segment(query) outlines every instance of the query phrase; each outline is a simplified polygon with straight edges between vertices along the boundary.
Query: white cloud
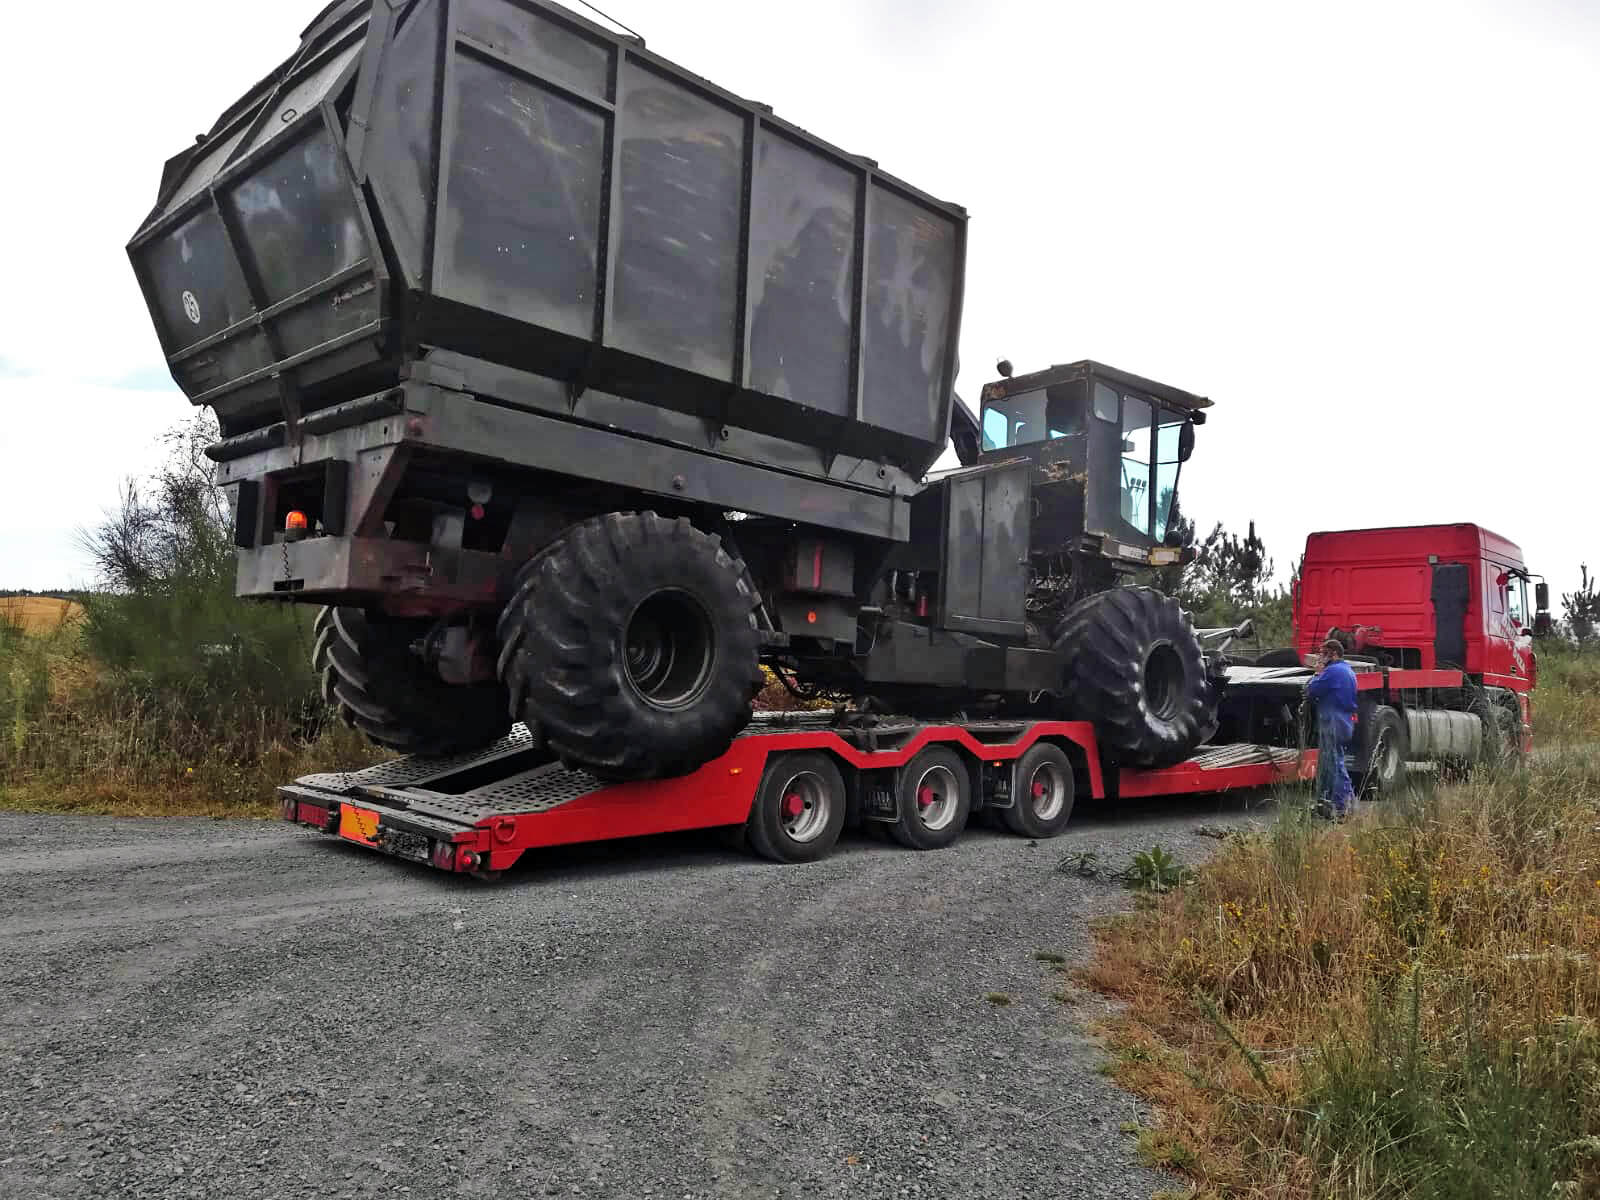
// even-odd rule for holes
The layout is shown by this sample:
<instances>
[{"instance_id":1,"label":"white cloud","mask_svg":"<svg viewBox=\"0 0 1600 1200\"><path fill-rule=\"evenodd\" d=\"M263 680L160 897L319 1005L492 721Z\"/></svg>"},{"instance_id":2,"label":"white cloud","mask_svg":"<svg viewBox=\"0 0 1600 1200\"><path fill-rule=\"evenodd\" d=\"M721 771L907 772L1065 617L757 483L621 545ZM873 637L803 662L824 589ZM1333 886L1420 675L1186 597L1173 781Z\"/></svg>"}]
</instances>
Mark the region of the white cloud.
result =
<instances>
[{"instance_id":1,"label":"white cloud","mask_svg":"<svg viewBox=\"0 0 1600 1200\"><path fill-rule=\"evenodd\" d=\"M1356 3L1336 7L1247 2L994 0L982 6L883 0L815 0L803 7L718 0L600 0L666 55L934 193L965 204L972 215L961 390L971 399L1002 353L1023 369L1090 356L1212 396L1217 406L1186 475L1185 510L1238 527L1254 517L1282 565L1313 528L1476 519L1521 542L1533 566L1570 587L1580 558L1600 565L1588 459L1600 444L1600 395L1588 365L1600 318L1600 172L1591 124L1600 106L1600 18L1580 0ZM160 368L160 352L121 248L152 202L162 162L287 53L318 5L307 0L153 0L133 6L106 1L75 10L96 35L75 43L70 87L59 58L15 57L0 81L14 179L0 195L8 277L0 296L0 413L40 391L14 392L8 371L33 370L56 407L73 406L51 436L148 436L186 415L185 402L103 387ZM7 438L7 496L114 494L119 462ZM47 5L22 5L7 16L14 45L53 45L62 17ZM44 511L28 540L4 542L5 584L55 568L21 565L52 543Z\"/></svg>"}]
</instances>

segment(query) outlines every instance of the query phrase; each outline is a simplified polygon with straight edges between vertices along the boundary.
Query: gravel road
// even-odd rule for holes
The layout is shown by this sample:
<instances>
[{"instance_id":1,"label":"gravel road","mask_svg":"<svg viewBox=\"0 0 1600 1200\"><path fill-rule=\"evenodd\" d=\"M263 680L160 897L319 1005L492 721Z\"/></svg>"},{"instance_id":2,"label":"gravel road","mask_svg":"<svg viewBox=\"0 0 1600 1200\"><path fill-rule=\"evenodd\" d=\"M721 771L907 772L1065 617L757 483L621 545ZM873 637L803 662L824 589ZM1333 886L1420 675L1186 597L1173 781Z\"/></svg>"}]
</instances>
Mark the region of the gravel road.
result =
<instances>
[{"instance_id":1,"label":"gravel road","mask_svg":"<svg viewBox=\"0 0 1600 1200\"><path fill-rule=\"evenodd\" d=\"M720 849L707 837L664 838L533 855L496 886L452 879L271 823L0 816L0 1196L930 1197L1145 1197L1171 1181L1138 1166L1122 1124L1139 1118L1137 1105L1096 1072L1101 1056L1080 1025L1095 1009L1052 1001L1063 980L1034 951L1086 956L1091 919L1128 902L1121 889L1055 870L1062 857L1092 851L1117 867L1157 840L1193 863L1217 845L1194 829L1263 819L1243 801L1190 800L1080 813L1066 837L1039 846L975 828L952 850L924 855L856 839L820 865L778 868Z\"/></svg>"}]
</instances>

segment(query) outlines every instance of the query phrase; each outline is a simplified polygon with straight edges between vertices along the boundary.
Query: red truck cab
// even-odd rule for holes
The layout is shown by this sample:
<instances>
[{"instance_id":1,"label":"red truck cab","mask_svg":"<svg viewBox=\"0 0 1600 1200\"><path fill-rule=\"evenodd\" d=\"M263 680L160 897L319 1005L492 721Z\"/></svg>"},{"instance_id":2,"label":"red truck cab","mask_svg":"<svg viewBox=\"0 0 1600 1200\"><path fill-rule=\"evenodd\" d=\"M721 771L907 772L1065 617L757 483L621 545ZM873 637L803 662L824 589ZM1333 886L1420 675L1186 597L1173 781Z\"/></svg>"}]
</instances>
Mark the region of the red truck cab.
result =
<instances>
[{"instance_id":1,"label":"red truck cab","mask_svg":"<svg viewBox=\"0 0 1600 1200\"><path fill-rule=\"evenodd\" d=\"M1302 656L1313 655L1332 632L1344 637L1355 653L1369 655L1388 666L1417 670L1453 669L1464 672L1480 685L1526 692L1535 683L1536 667L1532 644L1535 615L1529 604L1529 574L1518 545L1474 523L1313 533L1309 537L1294 594L1296 648ZM1541 611L1548 605L1543 584L1534 589Z\"/></svg>"}]
</instances>

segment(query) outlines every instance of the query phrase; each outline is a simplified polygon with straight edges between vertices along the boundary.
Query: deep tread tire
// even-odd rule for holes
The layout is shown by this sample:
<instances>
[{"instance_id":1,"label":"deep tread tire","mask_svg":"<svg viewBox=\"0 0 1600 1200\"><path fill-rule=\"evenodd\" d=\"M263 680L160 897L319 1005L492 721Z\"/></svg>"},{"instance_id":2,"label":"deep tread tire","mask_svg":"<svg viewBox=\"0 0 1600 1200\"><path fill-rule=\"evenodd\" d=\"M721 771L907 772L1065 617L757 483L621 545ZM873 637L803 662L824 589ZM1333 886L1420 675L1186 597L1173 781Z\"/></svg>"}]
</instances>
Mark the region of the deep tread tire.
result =
<instances>
[{"instance_id":1,"label":"deep tread tire","mask_svg":"<svg viewBox=\"0 0 1600 1200\"><path fill-rule=\"evenodd\" d=\"M1025 752L1017 762L1013 774L1011 807L996 810L1004 827L1017 836L1039 839L1054 838L1064 831L1070 821L1075 796L1073 771L1070 761L1060 747L1047 743L1038 743ZM1051 789L1038 797L1034 793L1036 785Z\"/></svg>"},{"instance_id":2,"label":"deep tread tire","mask_svg":"<svg viewBox=\"0 0 1600 1200\"><path fill-rule=\"evenodd\" d=\"M348 725L358 729L376 744L402 753L431 757L449 756L478 750L507 735L511 726L504 690L497 684L458 686L445 683L411 652L412 642L427 630L417 622L376 618L357 608L324 608L316 621L313 664L321 679L323 696Z\"/></svg>"},{"instance_id":3,"label":"deep tread tire","mask_svg":"<svg viewBox=\"0 0 1600 1200\"><path fill-rule=\"evenodd\" d=\"M501 676L514 712L542 733L553 752L603 778L628 781L688 774L723 752L751 718L751 702L764 683L759 667L758 594L742 561L725 549L720 539L695 528L686 518L671 520L648 512L607 514L573 526L522 570L501 624ZM652 698L629 665L628 630L647 604L663 602L690 610L710 648L703 671L678 699Z\"/></svg>"},{"instance_id":4,"label":"deep tread tire","mask_svg":"<svg viewBox=\"0 0 1600 1200\"><path fill-rule=\"evenodd\" d=\"M1148 767L1172 766L1186 758L1217 729L1216 696L1207 676L1202 651L1191 622L1175 600L1152 588L1121 587L1089 597L1070 610L1054 645L1063 662L1069 716L1093 722L1101 743L1120 764Z\"/></svg>"},{"instance_id":5,"label":"deep tread tire","mask_svg":"<svg viewBox=\"0 0 1600 1200\"><path fill-rule=\"evenodd\" d=\"M847 805L845 782L833 759L821 752L797 752L773 756L765 771L745 831L750 848L760 856L779 863L813 862L827 855L835 846L844 827ZM805 794L807 807L794 817L787 816L784 805L791 795ZM803 840L791 835L791 828L810 830ZM803 788L794 787L797 780L806 781Z\"/></svg>"},{"instance_id":6,"label":"deep tread tire","mask_svg":"<svg viewBox=\"0 0 1600 1200\"><path fill-rule=\"evenodd\" d=\"M896 778L897 822L889 828L894 839L907 848L923 851L940 849L951 845L964 831L971 812L971 780L967 765L959 754L943 746L930 746L917 755L900 770ZM955 807L946 820L939 806L944 803L944 796L933 804L922 803L922 789L929 786L952 788L947 797ZM942 814L937 827L931 826L927 815L936 811Z\"/></svg>"}]
</instances>

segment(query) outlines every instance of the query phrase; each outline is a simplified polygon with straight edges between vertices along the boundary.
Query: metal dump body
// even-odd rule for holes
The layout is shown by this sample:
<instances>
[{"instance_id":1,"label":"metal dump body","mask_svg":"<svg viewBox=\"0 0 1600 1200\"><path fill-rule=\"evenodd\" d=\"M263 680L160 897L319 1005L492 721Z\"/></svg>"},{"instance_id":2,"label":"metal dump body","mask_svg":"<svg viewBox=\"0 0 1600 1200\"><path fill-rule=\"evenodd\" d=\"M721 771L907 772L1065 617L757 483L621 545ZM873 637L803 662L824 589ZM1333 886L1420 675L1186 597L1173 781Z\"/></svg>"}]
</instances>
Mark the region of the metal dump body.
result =
<instances>
[{"instance_id":1,"label":"metal dump body","mask_svg":"<svg viewBox=\"0 0 1600 1200\"><path fill-rule=\"evenodd\" d=\"M964 269L965 215L644 49L544 0L343 0L316 19L294 58L222 116L207 138L167 165L158 205L129 248L176 379L193 401L215 406L230 436L380 389L436 350L472 356L595 389L820 448L925 469L943 448L949 426Z\"/></svg>"}]
</instances>

